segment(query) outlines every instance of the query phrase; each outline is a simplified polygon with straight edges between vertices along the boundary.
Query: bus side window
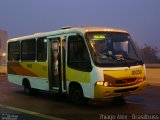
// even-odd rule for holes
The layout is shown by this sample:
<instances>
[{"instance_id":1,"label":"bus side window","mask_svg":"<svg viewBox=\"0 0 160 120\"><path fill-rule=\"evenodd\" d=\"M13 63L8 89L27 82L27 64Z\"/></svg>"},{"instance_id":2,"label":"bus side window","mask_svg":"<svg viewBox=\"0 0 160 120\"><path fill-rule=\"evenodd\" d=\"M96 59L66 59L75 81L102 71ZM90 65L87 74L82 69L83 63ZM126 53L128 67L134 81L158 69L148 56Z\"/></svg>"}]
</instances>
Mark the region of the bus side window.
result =
<instances>
[{"instance_id":1,"label":"bus side window","mask_svg":"<svg viewBox=\"0 0 160 120\"><path fill-rule=\"evenodd\" d=\"M45 62L47 59L47 39L45 38L38 38L37 41L37 61L40 62Z\"/></svg>"},{"instance_id":2,"label":"bus side window","mask_svg":"<svg viewBox=\"0 0 160 120\"><path fill-rule=\"evenodd\" d=\"M68 66L75 69L85 71L91 71L91 69L92 69L90 60L89 55L87 48L87 47L84 40L82 36L78 35L79 36L69 36L68 41Z\"/></svg>"},{"instance_id":3,"label":"bus side window","mask_svg":"<svg viewBox=\"0 0 160 120\"><path fill-rule=\"evenodd\" d=\"M31 39L29 40L25 40L21 42L21 49L22 53L20 54L22 54L21 59L23 61L35 61L36 57L36 40L35 39Z\"/></svg>"},{"instance_id":4,"label":"bus side window","mask_svg":"<svg viewBox=\"0 0 160 120\"><path fill-rule=\"evenodd\" d=\"M20 57L20 42L18 41L16 42L12 42L8 43L8 61L19 61Z\"/></svg>"}]
</instances>

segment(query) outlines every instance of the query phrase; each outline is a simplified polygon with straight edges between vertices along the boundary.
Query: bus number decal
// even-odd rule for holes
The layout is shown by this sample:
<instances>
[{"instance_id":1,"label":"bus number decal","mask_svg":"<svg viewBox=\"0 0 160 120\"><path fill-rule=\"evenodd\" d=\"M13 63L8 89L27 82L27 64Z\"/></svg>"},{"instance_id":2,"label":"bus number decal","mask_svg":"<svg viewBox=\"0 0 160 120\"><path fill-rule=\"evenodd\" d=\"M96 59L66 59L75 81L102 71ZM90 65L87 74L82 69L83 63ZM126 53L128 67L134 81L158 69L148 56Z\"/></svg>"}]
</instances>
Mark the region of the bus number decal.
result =
<instances>
[{"instance_id":1,"label":"bus number decal","mask_svg":"<svg viewBox=\"0 0 160 120\"><path fill-rule=\"evenodd\" d=\"M132 75L135 75L142 74L142 70L133 70L132 73Z\"/></svg>"},{"instance_id":2,"label":"bus number decal","mask_svg":"<svg viewBox=\"0 0 160 120\"><path fill-rule=\"evenodd\" d=\"M32 64L27 64L27 66L26 64L27 68L32 68Z\"/></svg>"}]
</instances>

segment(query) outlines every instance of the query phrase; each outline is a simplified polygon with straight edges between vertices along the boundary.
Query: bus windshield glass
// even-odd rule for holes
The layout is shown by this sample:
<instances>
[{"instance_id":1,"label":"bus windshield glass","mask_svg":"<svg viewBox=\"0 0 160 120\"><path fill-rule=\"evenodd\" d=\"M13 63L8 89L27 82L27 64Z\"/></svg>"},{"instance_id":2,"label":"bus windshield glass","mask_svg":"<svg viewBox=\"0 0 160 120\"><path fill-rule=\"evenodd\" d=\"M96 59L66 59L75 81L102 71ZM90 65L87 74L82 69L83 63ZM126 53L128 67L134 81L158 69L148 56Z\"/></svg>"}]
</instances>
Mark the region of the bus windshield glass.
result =
<instances>
[{"instance_id":1,"label":"bus windshield glass","mask_svg":"<svg viewBox=\"0 0 160 120\"><path fill-rule=\"evenodd\" d=\"M143 63L138 51L137 50L137 49L133 43L133 42L129 34L128 33L114 32L90 32L86 33L86 38L89 45L89 46L94 63L98 66L104 66L117 67L126 66L143 65Z\"/></svg>"}]
</instances>

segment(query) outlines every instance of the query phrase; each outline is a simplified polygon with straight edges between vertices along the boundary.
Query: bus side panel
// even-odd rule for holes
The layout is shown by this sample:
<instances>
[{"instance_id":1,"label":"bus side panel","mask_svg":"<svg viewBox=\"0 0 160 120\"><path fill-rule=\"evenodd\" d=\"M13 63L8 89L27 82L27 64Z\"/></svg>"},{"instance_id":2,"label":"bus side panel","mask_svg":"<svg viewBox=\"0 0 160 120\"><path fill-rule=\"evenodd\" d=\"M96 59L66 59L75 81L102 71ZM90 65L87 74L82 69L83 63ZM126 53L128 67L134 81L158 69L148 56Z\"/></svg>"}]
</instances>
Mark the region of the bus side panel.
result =
<instances>
[{"instance_id":1,"label":"bus side panel","mask_svg":"<svg viewBox=\"0 0 160 120\"><path fill-rule=\"evenodd\" d=\"M92 98L91 92L91 88L90 81L91 80L90 76L90 72L85 72L72 69L73 68L66 67L66 73L67 87L69 87L69 85L71 82L75 82L80 84L83 90L84 96L88 98ZM69 91L69 88L67 88L67 91Z\"/></svg>"},{"instance_id":2,"label":"bus side panel","mask_svg":"<svg viewBox=\"0 0 160 120\"><path fill-rule=\"evenodd\" d=\"M25 77L28 81L29 80L31 87L32 88L43 90L45 90L49 91L49 84L48 79L44 78L31 77L27 76L22 76L18 75L8 74L8 78L9 82L19 85L20 85L24 84L22 82L24 81L22 81Z\"/></svg>"},{"instance_id":3,"label":"bus side panel","mask_svg":"<svg viewBox=\"0 0 160 120\"><path fill-rule=\"evenodd\" d=\"M104 79L103 76L102 72L103 74L103 69L95 66L93 64L93 69L91 73L91 86L90 90L91 88L91 93L90 93L93 99L94 97L95 99L95 86L96 82L101 81L105 80Z\"/></svg>"},{"instance_id":4,"label":"bus side panel","mask_svg":"<svg viewBox=\"0 0 160 120\"><path fill-rule=\"evenodd\" d=\"M8 81L15 84L20 85L22 85L22 80L24 77L25 76L21 76L12 74L8 74Z\"/></svg>"},{"instance_id":5,"label":"bus side panel","mask_svg":"<svg viewBox=\"0 0 160 120\"><path fill-rule=\"evenodd\" d=\"M8 74L20 75L25 76L37 77L48 78L48 63L46 62L8 62L7 66Z\"/></svg>"},{"instance_id":6,"label":"bus side panel","mask_svg":"<svg viewBox=\"0 0 160 120\"><path fill-rule=\"evenodd\" d=\"M28 78L30 82L31 86L31 88L37 88L35 89L45 90L49 91L49 83L48 79L44 78L35 78L31 77L29 78Z\"/></svg>"},{"instance_id":7,"label":"bus side panel","mask_svg":"<svg viewBox=\"0 0 160 120\"><path fill-rule=\"evenodd\" d=\"M8 79L9 81L18 85L22 85L23 80L24 78L28 79L32 88L35 88L45 90L49 90L48 75L48 63L46 62L8 62L7 66L8 74Z\"/></svg>"}]
</instances>

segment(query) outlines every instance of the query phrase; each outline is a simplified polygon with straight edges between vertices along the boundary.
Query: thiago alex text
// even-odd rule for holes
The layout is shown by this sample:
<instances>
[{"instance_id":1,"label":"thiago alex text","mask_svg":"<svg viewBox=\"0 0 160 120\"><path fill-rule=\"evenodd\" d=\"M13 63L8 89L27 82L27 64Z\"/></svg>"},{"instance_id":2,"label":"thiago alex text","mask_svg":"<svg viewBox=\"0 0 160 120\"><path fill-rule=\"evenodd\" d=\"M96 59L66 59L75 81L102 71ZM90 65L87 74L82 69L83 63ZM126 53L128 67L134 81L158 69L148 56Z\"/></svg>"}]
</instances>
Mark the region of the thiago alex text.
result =
<instances>
[{"instance_id":1,"label":"thiago alex text","mask_svg":"<svg viewBox=\"0 0 160 120\"><path fill-rule=\"evenodd\" d=\"M99 114L99 119L102 120L159 120L160 118L160 114Z\"/></svg>"}]
</instances>

